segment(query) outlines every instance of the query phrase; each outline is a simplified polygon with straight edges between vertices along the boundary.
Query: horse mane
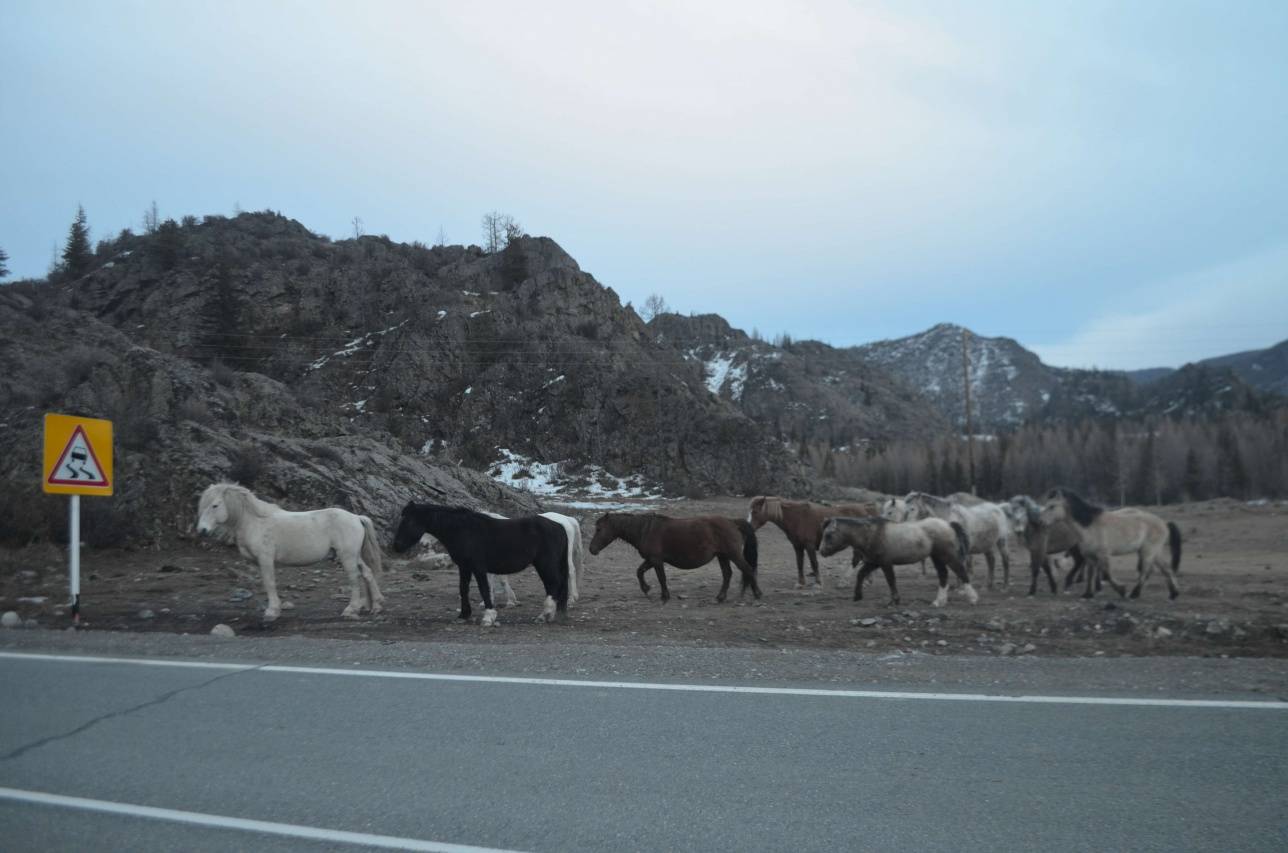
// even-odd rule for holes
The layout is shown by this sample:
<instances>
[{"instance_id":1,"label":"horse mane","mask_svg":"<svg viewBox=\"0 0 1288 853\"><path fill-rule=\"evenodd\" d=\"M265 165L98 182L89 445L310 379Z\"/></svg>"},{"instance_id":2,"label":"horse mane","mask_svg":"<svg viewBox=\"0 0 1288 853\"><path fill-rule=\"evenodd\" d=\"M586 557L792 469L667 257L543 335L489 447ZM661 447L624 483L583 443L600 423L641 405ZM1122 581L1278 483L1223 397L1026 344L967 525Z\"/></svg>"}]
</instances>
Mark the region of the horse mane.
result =
<instances>
[{"instance_id":1,"label":"horse mane","mask_svg":"<svg viewBox=\"0 0 1288 853\"><path fill-rule=\"evenodd\" d=\"M1048 498L1055 497L1064 499L1075 522L1084 527L1090 526L1104 511L1103 507L1092 504L1073 491L1068 489L1057 487L1049 493Z\"/></svg>"},{"instance_id":2,"label":"horse mane","mask_svg":"<svg viewBox=\"0 0 1288 853\"><path fill-rule=\"evenodd\" d=\"M1024 494L1019 494L1012 497L1009 502L1013 505L1019 505L1024 512L1028 522L1035 525L1040 524L1041 506L1029 496Z\"/></svg>"},{"instance_id":3,"label":"horse mane","mask_svg":"<svg viewBox=\"0 0 1288 853\"><path fill-rule=\"evenodd\" d=\"M239 503L241 508L249 511L258 517L265 518L271 515L273 511L280 510L279 506L259 498L246 487L236 483L224 481L212 485L203 493L199 508L204 510L213 498L213 490L217 487L222 487L221 492L227 501L230 494Z\"/></svg>"},{"instance_id":4,"label":"horse mane","mask_svg":"<svg viewBox=\"0 0 1288 853\"><path fill-rule=\"evenodd\" d=\"M782 507L783 503L781 497L760 495L755 500L761 502L766 520L781 523L783 519Z\"/></svg>"}]
</instances>

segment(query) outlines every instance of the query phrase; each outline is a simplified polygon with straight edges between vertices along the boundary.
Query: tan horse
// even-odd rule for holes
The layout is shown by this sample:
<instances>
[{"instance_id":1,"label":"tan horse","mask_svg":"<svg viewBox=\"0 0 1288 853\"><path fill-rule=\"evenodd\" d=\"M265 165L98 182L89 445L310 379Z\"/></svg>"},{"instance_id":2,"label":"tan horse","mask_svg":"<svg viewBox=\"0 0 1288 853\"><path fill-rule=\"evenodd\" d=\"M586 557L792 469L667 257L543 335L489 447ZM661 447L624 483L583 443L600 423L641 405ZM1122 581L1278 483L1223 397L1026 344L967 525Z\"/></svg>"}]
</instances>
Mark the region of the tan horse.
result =
<instances>
[{"instance_id":1,"label":"tan horse","mask_svg":"<svg viewBox=\"0 0 1288 853\"><path fill-rule=\"evenodd\" d=\"M811 566L811 576L814 584L819 585L819 570L817 554L825 521L831 517L840 516L860 518L878 515L877 507L864 504L844 504L830 506L804 501L785 500L780 497L760 495L750 500L747 520L756 530L768 522L773 522L783 531L794 549L798 568L798 588L805 587L804 557L807 553Z\"/></svg>"},{"instance_id":2,"label":"tan horse","mask_svg":"<svg viewBox=\"0 0 1288 853\"><path fill-rule=\"evenodd\" d=\"M893 566L914 563L928 558L934 563L940 588L932 606L942 607L947 601L949 567L961 582L963 593L972 604L978 602L978 595L971 585L969 575L964 564L968 546L964 528L957 522L951 523L935 518L909 522L892 522L882 517L855 519L833 517L825 523L820 551L825 557L852 546L863 558L864 564L857 574L854 600L862 600L862 585L867 576L878 568L882 569L891 593L891 605L900 604L893 572Z\"/></svg>"},{"instance_id":3,"label":"tan horse","mask_svg":"<svg viewBox=\"0 0 1288 853\"><path fill-rule=\"evenodd\" d=\"M1040 518L1043 524L1054 524L1061 521L1070 521L1079 538L1079 548L1091 565L1087 574L1084 598L1093 598L1095 578L1102 573L1106 582L1123 596L1125 588L1113 580L1109 571L1111 557L1137 553L1138 580L1129 597L1137 598L1156 565L1161 571L1167 583L1171 600L1180 594L1173 572L1179 569L1181 557L1181 535L1177 526L1143 510L1128 508L1113 511L1091 504L1070 490L1056 488L1047 494ZM1170 565L1163 555L1164 547L1170 548L1171 558Z\"/></svg>"},{"instance_id":4,"label":"tan horse","mask_svg":"<svg viewBox=\"0 0 1288 853\"><path fill-rule=\"evenodd\" d=\"M656 572L663 603L670 598L664 567L667 562L679 569L696 569L718 559L722 574L722 586L716 598L717 603L725 601L732 574L730 563L736 565L742 574L741 588L744 593L749 585L757 599L762 595L756 579L757 545L754 529L744 520L713 516L676 518L654 513L617 513L609 512L597 518L594 534L588 548L590 554L596 555L615 540L621 538L636 548L643 560L637 571L637 579L646 596L650 589L643 576L650 567Z\"/></svg>"}]
</instances>

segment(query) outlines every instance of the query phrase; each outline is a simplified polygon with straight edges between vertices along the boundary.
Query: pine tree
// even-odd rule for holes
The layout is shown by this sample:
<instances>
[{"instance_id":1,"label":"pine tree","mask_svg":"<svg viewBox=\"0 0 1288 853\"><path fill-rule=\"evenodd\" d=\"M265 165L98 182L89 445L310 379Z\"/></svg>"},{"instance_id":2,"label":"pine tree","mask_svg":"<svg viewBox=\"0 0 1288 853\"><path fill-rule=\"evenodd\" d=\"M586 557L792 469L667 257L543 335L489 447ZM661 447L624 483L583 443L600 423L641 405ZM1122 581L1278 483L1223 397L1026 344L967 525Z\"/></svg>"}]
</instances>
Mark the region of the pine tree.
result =
<instances>
[{"instance_id":1,"label":"pine tree","mask_svg":"<svg viewBox=\"0 0 1288 853\"><path fill-rule=\"evenodd\" d=\"M10 259L4 249L0 247L0 280L8 276L10 272L9 268L7 266L7 261Z\"/></svg>"},{"instance_id":2,"label":"pine tree","mask_svg":"<svg viewBox=\"0 0 1288 853\"><path fill-rule=\"evenodd\" d=\"M91 251L90 234L86 216L83 206L78 206L78 212L70 228L67 240L62 255L63 267L68 274L73 277L80 277L89 271L93 256Z\"/></svg>"}]
</instances>

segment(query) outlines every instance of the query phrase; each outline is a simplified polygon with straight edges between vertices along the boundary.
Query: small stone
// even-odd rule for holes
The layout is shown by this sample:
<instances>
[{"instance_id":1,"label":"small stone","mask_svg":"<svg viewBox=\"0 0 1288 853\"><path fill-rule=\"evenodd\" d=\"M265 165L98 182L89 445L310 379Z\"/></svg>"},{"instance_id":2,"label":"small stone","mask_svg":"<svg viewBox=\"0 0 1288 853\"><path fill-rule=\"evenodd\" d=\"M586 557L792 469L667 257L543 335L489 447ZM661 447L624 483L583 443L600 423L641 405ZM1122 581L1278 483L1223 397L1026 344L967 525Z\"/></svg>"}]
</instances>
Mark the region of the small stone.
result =
<instances>
[{"instance_id":1,"label":"small stone","mask_svg":"<svg viewBox=\"0 0 1288 853\"><path fill-rule=\"evenodd\" d=\"M1205 627L1205 633L1211 636L1219 636L1229 632L1229 624L1223 620L1211 620Z\"/></svg>"},{"instance_id":2,"label":"small stone","mask_svg":"<svg viewBox=\"0 0 1288 853\"><path fill-rule=\"evenodd\" d=\"M996 618L992 618L985 624L985 628L990 631L999 632L1004 631L1006 626L1002 620Z\"/></svg>"},{"instance_id":3,"label":"small stone","mask_svg":"<svg viewBox=\"0 0 1288 853\"><path fill-rule=\"evenodd\" d=\"M281 608L283 610L291 610L295 609L295 603L288 601L282 603Z\"/></svg>"},{"instance_id":4,"label":"small stone","mask_svg":"<svg viewBox=\"0 0 1288 853\"><path fill-rule=\"evenodd\" d=\"M155 612L147 608L139 610L136 617L142 620L150 620L155 618Z\"/></svg>"},{"instance_id":5,"label":"small stone","mask_svg":"<svg viewBox=\"0 0 1288 853\"><path fill-rule=\"evenodd\" d=\"M936 640L936 645L940 647L945 647L949 645L948 641L942 639L937 641Z\"/></svg>"},{"instance_id":6,"label":"small stone","mask_svg":"<svg viewBox=\"0 0 1288 853\"><path fill-rule=\"evenodd\" d=\"M1004 656L1014 655L1016 648L1015 644L1007 642L1002 644L998 648L998 654Z\"/></svg>"},{"instance_id":7,"label":"small stone","mask_svg":"<svg viewBox=\"0 0 1288 853\"><path fill-rule=\"evenodd\" d=\"M1019 651L1023 654L1031 653L1037 650L1037 646L1031 643L1026 643Z\"/></svg>"},{"instance_id":8,"label":"small stone","mask_svg":"<svg viewBox=\"0 0 1288 853\"><path fill-rule=\"evenodd\" d=\"M23 627L27 629L34 629L39 628L39 622L34 618L28 618L23 623Z\"/></svg>"},{"instance_id":9,"label":"small stone","mask_svg":"<svg viewBox=\"0 0 1288 853\"><path fill-rule=\"evenodd\" d=\"M851 620L851 624L858 625L864 627L872 627L878 625L880 620L874 617L865 617Z\"/></svg>"},{"instance_id":10,"label":"small stone","mask_svg":"<svg viewBox=\"0 0 1288 853\"><path fill-rule=\"evenodd\" d=\"M1154 632L1154 637L1157 639L1164 639L1172 637L1174 632L1163 626L1158 626Z\"/></svg>"},{"instance_id":11,"label":"small stone","mask_svg":"<svg viewBox=\"0 0 1288 853\"><path fill-rule=\"evenodd\" d=\"M229 593L229 600L235 602L245 601L253 597L253 593L249 590L244 588L236 588Z\"/></svg>"},{"instance_id":12,"label":"small stone","mask_svg":"<svg viewBox=\"0 0 1288 853\"><path fill-rule=\"evenodd\" d=\"M22 621L17 612L13 611L6 611L0 618L0 627L7 628L16 628L21 626Z\"/></svg>"},{"instance_id":13,"label":"small stone","mask_svg":"<svg viewBox=\"0 0 1288 853\"><path fill-rule=\"evenodd\" d=\"M172 613L172 610L169 608L161 608L159 613L165 615Z\"/></svg>"},{"instance_id":14,"label":"small stone","mask_svg":"<svg viewBox=\"0 0 1288 853\"><path fill-rule=\"evenodd\" d=\"M1237 626L1232 629L1232 638L1236 640L1242 640L1247 638L1248 632Z\"/></svg>"},{"instance_id":15,"label":"small stone","mask_svg":"<svg viewBox=\"0 0 1288 853\"><path fill-rule=\"evenodd\" d=\"M213 636L224 638L231 638L236 636L235 631L228 625L221 623L214 626L209 633Z\"/></svg>"}]
</instances>

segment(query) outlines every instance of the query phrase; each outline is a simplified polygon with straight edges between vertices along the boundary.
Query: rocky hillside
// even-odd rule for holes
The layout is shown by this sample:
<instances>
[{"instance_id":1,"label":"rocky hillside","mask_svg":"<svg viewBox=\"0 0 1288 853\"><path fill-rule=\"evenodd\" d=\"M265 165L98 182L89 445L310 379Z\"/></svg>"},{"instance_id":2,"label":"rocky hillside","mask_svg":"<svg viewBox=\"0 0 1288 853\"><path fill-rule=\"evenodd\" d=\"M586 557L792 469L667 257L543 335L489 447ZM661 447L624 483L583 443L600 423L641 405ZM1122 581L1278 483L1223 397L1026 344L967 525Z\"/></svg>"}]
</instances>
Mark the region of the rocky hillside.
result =
<instances>
[{"instance_id":1,"label":"rocky hillside","mask_svg":"<svg viewBox=\"0 0 1288 853\"><path fill-rule=\"evenodd\" d=\"M809 490L795 457L737 406L715 394L679 351L656 343L641 320L548 238L519 238L504 251L487 255L477 248L403 245L378 236L333 242L276 213L207 218L150 236L127 235L100 245L97 270L78 280L5 288L2 393L11 419L3 437L4 479L23 482L41 411L50 409L116 417L140 455L132 487L144 492L140 506L189 505L195 483L228 473L243 446L261 452L276 475L264 474L270 496L295 495L301 486L287 468L316 471L318 498L337 502L344 493L361 509L393 507L414 491L417 482L440 483L443 491L516 504L530 499L496 491L486 475L550 490L550 463L560 463L554 477L592 492Z\"/></svg>"},{"instance_id":2,"label":"rocky hillside","mask_svg":"<svg viewBox=\"0 0 1288 853\"><path fill-rule=\"evenodd\" d=\"M917 438L940 434L948 428L947 420L926 399L887 371L875 366L853 349L839 349L812 340L776 346L733 328L719 315L684 316L670 313L657 316L648 325L656 343L678 349L687 365L711 393L727 401L770 430L777 440L793 445L820 443L833 448L859 445L865 441L905 437Z\"/></svg>"}]
</instances>

